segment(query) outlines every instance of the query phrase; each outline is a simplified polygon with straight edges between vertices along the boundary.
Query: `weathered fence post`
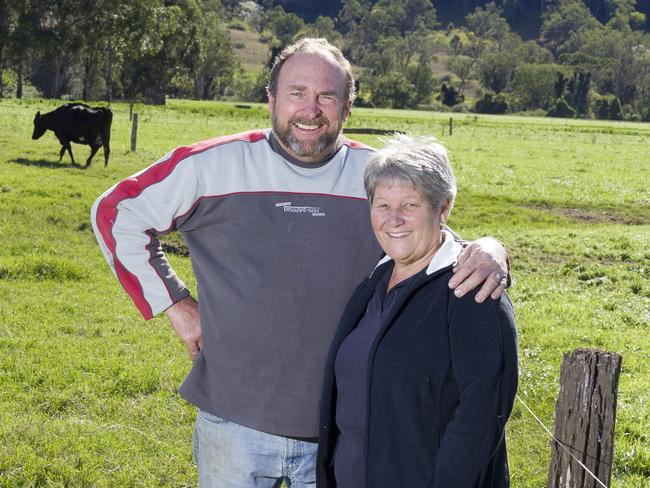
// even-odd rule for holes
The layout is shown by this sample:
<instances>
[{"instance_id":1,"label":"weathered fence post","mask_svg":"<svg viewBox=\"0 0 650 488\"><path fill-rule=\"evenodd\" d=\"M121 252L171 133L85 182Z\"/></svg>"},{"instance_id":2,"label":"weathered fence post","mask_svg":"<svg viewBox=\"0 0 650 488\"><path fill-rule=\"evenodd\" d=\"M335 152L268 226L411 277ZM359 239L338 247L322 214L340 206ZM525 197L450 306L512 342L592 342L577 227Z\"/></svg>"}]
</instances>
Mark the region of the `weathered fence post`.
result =
<instances>
[{"instance_id":1,"label":"weathered fence post","mask_svg":"<svg viewBox=\"0 0 650 488\"><path fill-rule=\"evenodd\" d=\"M132 119L131 143L131 152L134 152L136 149L137 136L138 118L138 114L134 112Z\"/></svg>"},{"instance_id":2,"label":"weathered fence post","mask_svg":"<svg viewBox=\"0 0 650 488\"><path fill-rule=\"evenodd\" d=\"M453 130L453 119L454 118L450 117L449 122L449 134L451 137Z\"/></svg>"},{"instance_id":3,"label":"weathered fence post","mask_svg":"<svg viewBox=\"0 0 650 488\"><path fill-rule=\"evenodd\" d=\"M567 450L588 468L604 485L609 486L611 475L614 445L614 435L618 381L623 357L615 353L584 349L579 349L570 354L565 352L560 372L560 389L556 405L554 437L560 442L552 441L552 456L547 484L547 488L596 488L604 486L598 483L568 454Z\"/></svg>"},{"instance_id":4,"label":"weathered fence post","mask_svg":"<svg viewBox=\"0 0 650 488\"><path fill-rule=\"evenodd\" d=\"M129 120L132 121L133 115L133 111L134 103L132 100L129 104Z\"/></svg>"}]
</instances>

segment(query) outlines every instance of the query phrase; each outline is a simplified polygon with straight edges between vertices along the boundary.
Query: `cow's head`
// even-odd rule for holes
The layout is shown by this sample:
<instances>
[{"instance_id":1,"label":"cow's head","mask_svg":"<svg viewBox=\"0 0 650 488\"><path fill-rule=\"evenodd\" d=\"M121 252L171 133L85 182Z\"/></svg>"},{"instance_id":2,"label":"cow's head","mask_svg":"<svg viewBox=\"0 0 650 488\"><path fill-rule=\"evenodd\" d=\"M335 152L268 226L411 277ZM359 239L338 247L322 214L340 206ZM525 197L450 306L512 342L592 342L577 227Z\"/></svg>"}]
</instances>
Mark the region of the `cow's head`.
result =
<instances>
[{"instance_id":1,"label":"cow's head","mask_svg":"<svg viewBox=\"0 0 650 488\"><path fill-rule=\"evenodd\" d=\"M40 111L38 111L35 116L34 121L34 128L32 136L34 140L38 139L45 133L47 129L44 122L41 117Z\"/></svg>"}]
</instances>

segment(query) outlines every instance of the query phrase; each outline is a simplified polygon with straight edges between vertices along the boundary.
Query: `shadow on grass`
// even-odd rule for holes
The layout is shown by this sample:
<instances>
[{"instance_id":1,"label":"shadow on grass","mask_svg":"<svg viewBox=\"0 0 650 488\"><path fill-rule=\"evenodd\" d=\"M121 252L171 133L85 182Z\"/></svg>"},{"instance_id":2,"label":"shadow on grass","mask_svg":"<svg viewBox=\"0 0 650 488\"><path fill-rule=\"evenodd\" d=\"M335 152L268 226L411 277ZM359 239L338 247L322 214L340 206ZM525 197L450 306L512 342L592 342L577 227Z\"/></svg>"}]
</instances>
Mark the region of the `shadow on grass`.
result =
<instances>
[{"instance_id":1,"label":"shadow on grass","mask_svg":"<svg viewBox=\"0 0 650 488\"><path fill-rule=\"evenodd\" d=\"M87 169L83 166L79 166L78 164L73 164L69 162L63 161L55 161L57 162L41 159L36 159L16 158L18 159L8 160L7 162L21 165L26 166L39 167L53 169L64 169L68 168L75 169Z\"/></svg>"}]
</instances>

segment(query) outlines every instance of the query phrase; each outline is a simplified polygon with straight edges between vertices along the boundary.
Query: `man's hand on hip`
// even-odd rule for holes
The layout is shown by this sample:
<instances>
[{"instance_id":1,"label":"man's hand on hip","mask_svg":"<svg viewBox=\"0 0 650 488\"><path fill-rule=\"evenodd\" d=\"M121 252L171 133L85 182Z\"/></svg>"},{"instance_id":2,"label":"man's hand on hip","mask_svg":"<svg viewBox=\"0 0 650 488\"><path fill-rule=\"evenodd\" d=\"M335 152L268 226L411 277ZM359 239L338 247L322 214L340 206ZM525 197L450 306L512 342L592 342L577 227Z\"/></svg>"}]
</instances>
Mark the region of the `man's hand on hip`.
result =
<instances>
[{"instance_id":1,"label":"man's hand on hip","mask_svg":"<svg viewBox=\"0 0 650 488\"><path fill-rule=\"evenodd\" d=\"M487 298L498 299L506 288L507 278L509 270L507 250L498 240L488 237L484 237L468 244L459 257L457 264L453 269L454 275L449 282L449 287L453 289L456 296L460 297L482 284L481 288L474 299L480 304Z\"/></svg>"},{"instance_id":2,"label":"man's hand on hip","mask_svg":"<svg viewBox=\"0 0 650 488\"><path fill-rule=\"evenodd\" d=\"M169 319L172 326L176 333L186 346L192 360L195 360L200 350L203 347L202 334L198 304L190 295L165 310L165 313Z\"/></svg>"}]
</instances>

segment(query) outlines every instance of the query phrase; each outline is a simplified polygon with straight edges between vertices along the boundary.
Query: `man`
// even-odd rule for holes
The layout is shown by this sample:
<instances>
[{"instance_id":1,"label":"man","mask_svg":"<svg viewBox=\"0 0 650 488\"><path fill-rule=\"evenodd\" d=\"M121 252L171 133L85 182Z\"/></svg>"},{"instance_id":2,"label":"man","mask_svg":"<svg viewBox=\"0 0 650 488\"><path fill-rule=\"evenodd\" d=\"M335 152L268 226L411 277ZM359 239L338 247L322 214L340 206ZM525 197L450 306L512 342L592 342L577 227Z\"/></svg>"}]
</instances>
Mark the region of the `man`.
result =
<instances>
[{"instance_id":1,"label":"man","mask_svg":"<svg viewBox=\"0 0 650 488\"><path fill-rule=\"evenodd\" d=\"M273 129L242 133L178 148L148 168L108 190L95 203L92 210L93 225L102 251L127 292L146 319L164 311L194 360L191 370L179 393L198 408L193 447L201 486L229 487L278 486L284 478L292 487L313 486L319 402L325 357L340 315L355 285L374 267L382 255L371 231L362 174L372 149L345 139L340 134L354 98L354 83L349 64L339 50L323 39L305 39L283 50L272 68L268 90ZM478 298L498 297L505 286L505 250L496 241L488 239L469 247L452 284L461 295L486 280ZM198 305L172 270L159 247L157 235L179 229L188 245L198 285ZM495 250L487 254L481 247L490 246Z\"/></svg>"}]
</instances>

